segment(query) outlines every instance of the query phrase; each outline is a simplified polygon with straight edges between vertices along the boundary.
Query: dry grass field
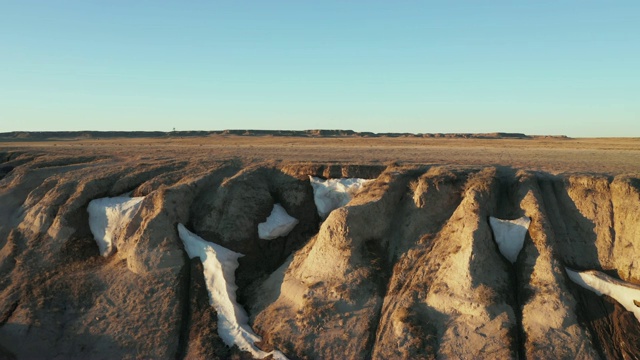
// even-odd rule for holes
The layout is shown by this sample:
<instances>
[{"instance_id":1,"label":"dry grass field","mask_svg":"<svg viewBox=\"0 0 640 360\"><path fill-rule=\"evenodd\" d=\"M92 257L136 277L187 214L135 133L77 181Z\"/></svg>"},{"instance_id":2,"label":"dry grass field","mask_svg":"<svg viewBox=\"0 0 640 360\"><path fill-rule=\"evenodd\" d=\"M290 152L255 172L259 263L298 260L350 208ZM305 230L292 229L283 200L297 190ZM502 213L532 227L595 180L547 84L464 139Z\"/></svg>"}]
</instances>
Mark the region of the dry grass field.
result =
<instances>
[{"instance_id":1,"label":"dry grass field","mask_svg":"<svg viewBox=\"0 0 640 360\"><path fill-rule=\"evenodd\" d=\"M544 171L552 173L579 172L608 174L635 173L640 172L640 138L583 138L537 137L529 139L491 139L384 137L296 137L213 135L204 137L89 139L34 141L0 141L0 151L33 151L45 154L138 157L142 160L157 158L205 158L211 160L239 159L245 162L278 161L291 162L370 164L383 164L391 162L407 164L468 165L497 165Z\"/></svg>"}]
</instances>

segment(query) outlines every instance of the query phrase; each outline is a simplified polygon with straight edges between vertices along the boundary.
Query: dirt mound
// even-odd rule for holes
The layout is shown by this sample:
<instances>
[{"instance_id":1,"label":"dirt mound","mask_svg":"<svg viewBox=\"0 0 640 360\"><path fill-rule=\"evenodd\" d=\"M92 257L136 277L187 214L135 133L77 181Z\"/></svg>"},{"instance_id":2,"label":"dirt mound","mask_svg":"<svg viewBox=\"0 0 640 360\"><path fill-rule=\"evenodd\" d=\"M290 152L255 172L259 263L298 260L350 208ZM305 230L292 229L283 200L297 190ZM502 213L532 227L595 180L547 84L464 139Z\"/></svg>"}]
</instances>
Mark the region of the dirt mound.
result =
<instances>
[{"instance_id":1,"label":"dirt mound","mask_svg":"<svg viewBox=\"0 0 640 360\"><path fill-rule=\"evenodd\" d=\"M9 169L0 180L0 357L91 358L248 358L248 354L226 346L217 333L217 314L208 301L200 260L188 260L176 229L180 222L205 239L244 254L236 273L237 299L250 314L250 325L264 340L258 344L266 352L277 348L291 358L616 358L640 357L640 325L633 315L611 299L591 293L570 281L563 267L599 270L631 283L640 283L640 179L631 176L559 175L497 167L245 163L236 159L221 161L202 156L180 160L168 157L148 158L105 155L66 156L27 152L0 157L0 169ZM102 258L89 228L87 206L92 199L125 195L145 197L131 221L118 235L116 253ZM333 211L323 223L318 215L309 176L374 178L346 206ZM523 248L513 264L498 251L489 222L490 216L502 219L531 218ZM299 222L288 235L270 241L258 238L258 224L264 222L276 202Z\"/></svg>"}]
</instances>

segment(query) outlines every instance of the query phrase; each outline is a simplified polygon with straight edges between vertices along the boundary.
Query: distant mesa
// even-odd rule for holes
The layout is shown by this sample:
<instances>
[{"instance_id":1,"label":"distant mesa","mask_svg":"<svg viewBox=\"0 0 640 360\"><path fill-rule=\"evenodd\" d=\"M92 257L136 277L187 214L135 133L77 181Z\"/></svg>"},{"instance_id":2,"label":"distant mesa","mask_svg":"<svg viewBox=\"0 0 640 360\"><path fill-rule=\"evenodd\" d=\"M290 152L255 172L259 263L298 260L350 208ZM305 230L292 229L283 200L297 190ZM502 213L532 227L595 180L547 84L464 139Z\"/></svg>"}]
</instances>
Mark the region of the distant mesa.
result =
<instances>
[{"instance_id":1,"label":"distant mesa","mask_svg":"<svg viewBox=\"0 0 640 360\"><path fill-rule=\"evenodd\" d=\"M351 130L330 130L324 129L302 130L266 130L244 129L231 129L229 130L195 131L172 131L168 132L154 131L36 131L32 132L18 131L0 133L0 141L41 141L64 140L102 139L119 138L164 138L187 137L200 137L217 135L224 136L267 136L290 137L370 137L374 138L383 137L393 138L400 137L427 138L459 138L482 139L530 139L543 137L548 138L569 138L563 135L555 136L534 136L518 133L495 132L491 133L390 133L358 132Z\"/></svg>"}]
</instances>

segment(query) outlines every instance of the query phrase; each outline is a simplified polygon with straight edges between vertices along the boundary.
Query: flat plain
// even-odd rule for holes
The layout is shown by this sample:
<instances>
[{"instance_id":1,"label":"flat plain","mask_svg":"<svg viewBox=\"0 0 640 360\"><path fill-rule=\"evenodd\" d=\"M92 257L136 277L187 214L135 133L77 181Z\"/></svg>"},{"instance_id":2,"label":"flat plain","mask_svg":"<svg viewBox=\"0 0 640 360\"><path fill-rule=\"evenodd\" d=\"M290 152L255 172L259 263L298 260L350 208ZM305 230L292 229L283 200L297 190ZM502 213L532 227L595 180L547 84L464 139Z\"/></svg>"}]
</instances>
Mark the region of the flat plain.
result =
<instances>
[{"instance_id":1,"label":"flat plain","mask_svg":"<svg viewBox=\"0 0 640 360\"><path fill-rule=\"evenodd\" d=\"M553 173L578 172L608 174L635 173L640 172L640 138L585 138L535 137L527 139L497 138L493 139L461 138L373 137L300 137L212 135L201 137L134 138L100 139L76 139L37 141L0 141L0 149L7 151L33 151L46 154L71 155L76 154L127 158L136 157L146 160L157 158L180 160L186 158L205 158L211 160L222 160L237 159L247 162L269 161L356 164L383 164L394 162L405 164L486 166L497 165L523 169L538 170Z\"/></svg>"}]
</instances>

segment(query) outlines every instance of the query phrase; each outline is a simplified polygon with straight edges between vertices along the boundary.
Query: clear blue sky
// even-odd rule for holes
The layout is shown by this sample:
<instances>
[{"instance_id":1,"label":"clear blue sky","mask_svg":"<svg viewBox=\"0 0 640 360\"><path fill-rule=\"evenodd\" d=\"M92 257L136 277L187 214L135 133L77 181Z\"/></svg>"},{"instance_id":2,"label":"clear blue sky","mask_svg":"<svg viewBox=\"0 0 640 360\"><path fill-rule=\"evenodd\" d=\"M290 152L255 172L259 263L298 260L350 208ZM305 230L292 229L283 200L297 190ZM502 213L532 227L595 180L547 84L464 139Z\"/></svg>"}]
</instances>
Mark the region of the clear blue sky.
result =
<instances>
[{"instance_id":1,"label":"clear blue sky","mask_svg":"<svg viewBox=\"0 0 640 360\"><path fill-rule=\"evenodd\" d=\"M640 136L640 0L598 1L479 1L239 1L41 0L0 1L0 132L20 130L133 130L296 129L348 129L379 132L522 132L530 134L565 134L571 136Z\"/></svg>"}]
</instances>

